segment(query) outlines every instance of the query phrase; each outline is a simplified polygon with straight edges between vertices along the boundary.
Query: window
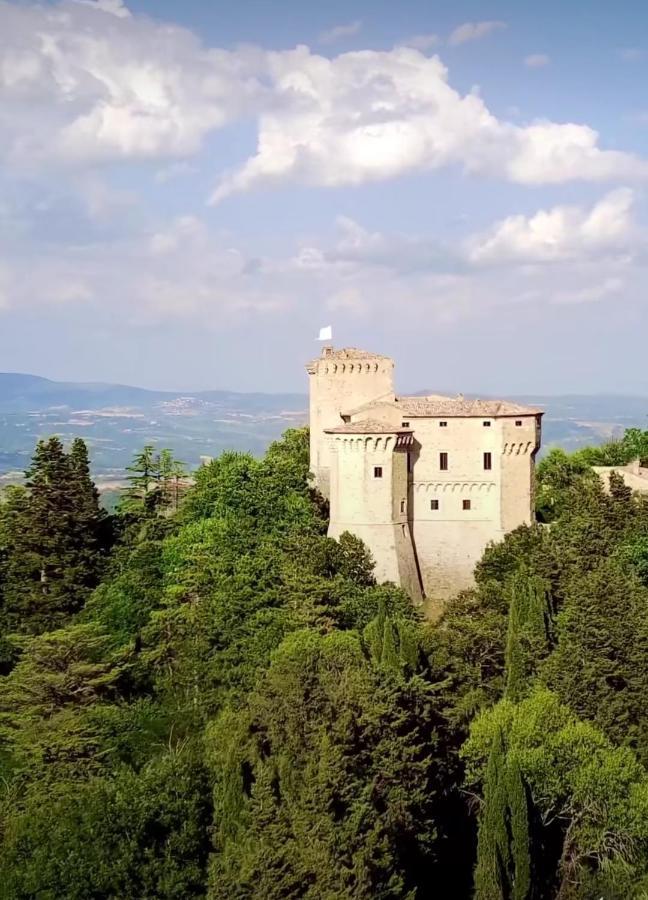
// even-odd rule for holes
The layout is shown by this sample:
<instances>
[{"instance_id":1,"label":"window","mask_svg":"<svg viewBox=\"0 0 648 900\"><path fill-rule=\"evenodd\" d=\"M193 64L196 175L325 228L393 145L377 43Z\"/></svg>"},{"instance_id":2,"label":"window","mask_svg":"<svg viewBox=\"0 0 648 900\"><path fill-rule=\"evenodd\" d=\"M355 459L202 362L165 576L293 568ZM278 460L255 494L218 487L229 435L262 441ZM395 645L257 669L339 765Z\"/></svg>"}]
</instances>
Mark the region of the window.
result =
<instances>
[{"instance_id":1,"label":"window","mask_svg":"<svg viewBox=\"0 0 648 900\"><path fill-rule=\"evenodd\" d=\"M441 452L439 455L439 464L440 470L444 471L448 471L448 452Z\"/></svg>"},{"instance_id":2,"label":"window","mask_svg":"<svg viewBox=\"0 0 648 900\"><path fill-rule=\"evenodd\" d=\"M401 513L405 513L406 509L406 502L403 498L400 503L400 511Z\"/></svg>"},{"instance_id":3,"label":"window","mask_svg":"<svg viewBox=\"0 0 648 900\"><path fill-rule=\"evenodd\" d=\"M515 426L519 427L523 425L523 424L522 420L516 420L515 422Z\"/></svg>"},{"instance_id":4,"label":"window","mask_svg":"<svg viewBox=\"0 0 648 900\"><path fill-rule=\"evenodd\" d=\"M484 420L483 422L483 426L486 427L490 427L491 425L491 421L489 420Z\"/></svg>"},{"instance_id":5,"label":"window","mask_svg":"<svg viewBox=\"0 0 648 900\"><path fill-rule=\"evenodd\" d=\"M406 428L410 427L410 422L408 421L403 421L402 423L402 427L405 428Z\"/></svg>"},{"instance_id":6,"label":"window","mask_svg":"<svg viewBox=\"0 0 648 900\"><path fill-rule=\"evenodd\" d=\"M375 467L374 468L374 478L382 478L383 472L383 470L381 466L377 466Z\"/></svg>"},{"instance_id":7,"label":"window","mask_svg":"<svg viewBox=\"0 0 648 900\"><path fill-rule=\"evenodd\" d=\"M462 504L463 510L470 510L471 508L471 500L467 499L463 499Z\"/></svg>"},{"instance_id":8,"label":"window","mask_svg":"<svg viewBox=\"0 0 648 900\"><path fill-rule=\"evenodd\" d=\"M483 452L483 466L484 470L492 470L492 456L491 452Z\"/></svg>"},{"instance_id":9,"label":"window","mask_svg":"<svg viewBox=\"0 0 648 900\"><path fill-rule=\"evenodd\" d=\"M437 499L432 499L430 502L430 506L431 510L438 510L439 508L439 500Z\"/></svg>"},{"instance_id":10,"label":"window","mask_svg":"<svg viewBox=\"0 0 648 900\"><path fill-rule=\"evenodd\" d=\"M447 421L440 421L439 423L439 427L447 427Z\"/></svg>"}]
</instances>

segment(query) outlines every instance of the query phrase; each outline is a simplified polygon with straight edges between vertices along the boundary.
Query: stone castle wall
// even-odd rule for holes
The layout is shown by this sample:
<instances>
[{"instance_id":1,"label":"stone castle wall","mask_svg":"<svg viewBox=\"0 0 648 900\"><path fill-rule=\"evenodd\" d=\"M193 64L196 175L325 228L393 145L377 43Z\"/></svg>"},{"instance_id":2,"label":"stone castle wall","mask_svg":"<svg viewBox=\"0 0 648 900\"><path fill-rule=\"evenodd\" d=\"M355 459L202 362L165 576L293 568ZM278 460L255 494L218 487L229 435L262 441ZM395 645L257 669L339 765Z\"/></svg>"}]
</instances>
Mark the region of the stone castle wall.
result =
<instances>
[{"instance_id":1,"label":"stone castle wall","mask_svg":"<svg viewBox=\"0 0 648 900\"><path fill-rule=\"evenodd\" d=\"M436 616L447 598L472 585L474 567L490 542L501 540L507 532L533 519L533 465L540 438L540 412L497 401L481 403L450 398L395 398L393 387L393 361L383 357L355 350L334 351L325 349L322 357L310 364L311 464L319 488L330 500L330 536L335 537L350 530L365 542L375 558L377 579L401 584L415 601L425 600L427 614ZM428 412L438 408L451 411L437 415ZM480 413L493 408L496 414Z\"/></svg>"}]
</instances>

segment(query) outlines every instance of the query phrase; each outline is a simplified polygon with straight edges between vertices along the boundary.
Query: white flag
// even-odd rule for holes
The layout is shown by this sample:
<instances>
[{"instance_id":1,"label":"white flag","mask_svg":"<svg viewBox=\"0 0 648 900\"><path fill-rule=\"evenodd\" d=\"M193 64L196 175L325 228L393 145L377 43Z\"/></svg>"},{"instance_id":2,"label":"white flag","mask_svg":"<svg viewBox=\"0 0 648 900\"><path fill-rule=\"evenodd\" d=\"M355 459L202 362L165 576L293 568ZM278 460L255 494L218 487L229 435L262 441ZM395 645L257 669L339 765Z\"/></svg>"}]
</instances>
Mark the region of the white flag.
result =
<instances>
[{"instance_id":1,"label":"white flag","mask_svg":"<svg viewBox=\"0 0 648 900\"><path fill-rule=\"evenodd\" d=\"M327 326L320 329L319 334L318 341L328 341L332 340L332 326Z\"/></svg>"}]
</instances>

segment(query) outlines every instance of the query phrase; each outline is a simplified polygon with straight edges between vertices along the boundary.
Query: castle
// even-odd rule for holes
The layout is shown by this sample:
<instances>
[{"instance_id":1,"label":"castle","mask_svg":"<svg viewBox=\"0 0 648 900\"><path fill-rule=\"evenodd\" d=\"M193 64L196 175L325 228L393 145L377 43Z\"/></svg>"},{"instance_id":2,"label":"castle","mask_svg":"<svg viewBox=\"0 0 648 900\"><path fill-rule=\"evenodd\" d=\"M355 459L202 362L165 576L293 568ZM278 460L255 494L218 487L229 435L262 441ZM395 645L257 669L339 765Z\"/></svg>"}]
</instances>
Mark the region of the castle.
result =
<instances>
[{"instance_id":1,"label":"castle","mask_svg":"<svg viewBox=\"0 0 648 900\"><path fill-rule=\"evenodd\" d=\"M353 348L340 349L324 346L321 356L307 365L310 387L310 460L317 487L330 501L329 536L337 538L346 530L363 539L375 559L377 580L399 583L416 603L425 604L428 616L438 615L444 600L472 584L472 572L488 543L500 540L508 531L533 520L534 459L540 445L541 410L498 400L469 400L444 396L395 396L393 380L394 363L390 358Z\"/></svg>"}]
</instances>

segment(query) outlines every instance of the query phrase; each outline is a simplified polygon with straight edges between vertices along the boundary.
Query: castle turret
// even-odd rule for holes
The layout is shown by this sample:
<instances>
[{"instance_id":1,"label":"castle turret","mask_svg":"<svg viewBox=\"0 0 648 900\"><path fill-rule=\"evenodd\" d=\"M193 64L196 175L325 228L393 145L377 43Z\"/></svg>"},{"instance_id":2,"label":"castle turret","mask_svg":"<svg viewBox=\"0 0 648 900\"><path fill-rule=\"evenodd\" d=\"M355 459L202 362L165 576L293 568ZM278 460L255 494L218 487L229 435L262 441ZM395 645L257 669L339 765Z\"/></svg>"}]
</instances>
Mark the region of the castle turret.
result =
<instances>
[{"instance_id":1,"label":"castle turret","mask_svg":"<svg viewBox=\"0 0 648 900\"><path fill-rule=\"evenodd\" d=\"M376 400L394 401L393 371L394 367L393 359L353 348L336 350L328 346L323 348L321 356L308 364L310 404L310 450L311 470L314 474L316 485L327 498L330 494L330 441L324 430L343 425L342 411Z\"/></svg>"},{"instance_id":2,"label":"castle turret","mask_svg":"<svg viewBox=\"0 0 648 900\"><path fill-rule=\"evenodd\" d=\"M371 552L376 564L375 572L378 582L391 581L402 586L414 602L422 602L422 590L411 537L408 512L408 482L409 454L413 446L412 430L378 422L362 421L326 430L330 440L330 479L331 515L328 535L336 539L346 530L361 538Z\"/></svg>"}]
</instances>

